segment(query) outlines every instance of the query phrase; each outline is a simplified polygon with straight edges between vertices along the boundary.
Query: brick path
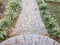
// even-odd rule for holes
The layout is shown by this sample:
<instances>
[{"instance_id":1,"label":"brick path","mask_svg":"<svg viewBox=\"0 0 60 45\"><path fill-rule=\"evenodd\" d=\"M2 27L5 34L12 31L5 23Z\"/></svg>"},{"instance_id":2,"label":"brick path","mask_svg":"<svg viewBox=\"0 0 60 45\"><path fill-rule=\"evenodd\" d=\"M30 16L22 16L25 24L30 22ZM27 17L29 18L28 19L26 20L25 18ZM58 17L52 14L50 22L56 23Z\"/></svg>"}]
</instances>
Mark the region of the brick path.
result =
<instances>
[{"instance_id":1,"label":"brick path","mask_svg":"<svg viewBox=\"0 0 60 45\"><path fill-rule=\"evenodd\" d=\"M21 14L20 14L16 24L15 28L14 28L12 33L19 34L28 34L30 33L33 34L31 33L36 34L47 34L47 32L43 23L42 19L41 19L39 10L38 6L36 2L36 0L21 0L22 2L22 10Z\"/></svg>"},{"instance_id":2,"label":"brick path","mask_svg":"<svg viewBox=\"0 0 60 45\"><path fill-rule=\"evenodd\" d=\"M47 34L47 32L44 25L42 20L40 16L40 14L37 3L36 4L36 0L21 0L22 2L22 10L21 14L20 14L16 24L15 28L14 28L12 33L16 34L20 34L20 35L12 37L8 39L1 43L0 44L1 45L60 45L59 43L53 40L46 36L40 35L43 34Z\"/></svg>"}]
</instances>

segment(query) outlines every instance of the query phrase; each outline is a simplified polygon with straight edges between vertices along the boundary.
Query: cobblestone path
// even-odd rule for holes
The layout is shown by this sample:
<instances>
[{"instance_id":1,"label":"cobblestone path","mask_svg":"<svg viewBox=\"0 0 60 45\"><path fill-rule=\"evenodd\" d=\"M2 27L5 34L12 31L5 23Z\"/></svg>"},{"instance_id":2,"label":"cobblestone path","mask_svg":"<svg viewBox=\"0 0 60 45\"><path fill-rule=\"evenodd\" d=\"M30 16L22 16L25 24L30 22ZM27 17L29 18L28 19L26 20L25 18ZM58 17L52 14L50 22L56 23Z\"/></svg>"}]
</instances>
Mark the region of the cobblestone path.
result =
<instances>
[{"instance_id":1,"label":"cobblestone path","mask_svg":"<svg viewBox=\"0 0 60 45\"><path fill-rule=\"evenodd\" d=\"M17 21L15 28L14 28L12 33L19 34L28 34L30 33L33 34L31 33L36 34L47 34L47 32L43 23L42 19L41 19L39 10L38 5L36 1L37 0L21 0L22 2L22 11Z\"/></svg>"}]
</instances>

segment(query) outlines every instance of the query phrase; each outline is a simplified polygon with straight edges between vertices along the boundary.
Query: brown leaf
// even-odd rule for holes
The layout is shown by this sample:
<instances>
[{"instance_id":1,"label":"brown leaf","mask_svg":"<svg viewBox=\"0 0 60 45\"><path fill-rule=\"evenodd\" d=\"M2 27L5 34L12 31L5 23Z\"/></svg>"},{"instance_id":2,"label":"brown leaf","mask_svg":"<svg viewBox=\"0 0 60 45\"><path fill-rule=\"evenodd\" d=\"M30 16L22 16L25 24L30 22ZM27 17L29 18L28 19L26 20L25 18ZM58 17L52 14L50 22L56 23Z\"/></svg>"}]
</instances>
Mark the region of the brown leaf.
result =
<instances>
[{"instance_id":1,"label":"brown leaf","mask_svg":"<svg viewBox=\"0 0 60 45\"><path fill-rule=\"evenodd\" d=\"M16 39L14 42L14 44L16 44L20 42Z\"/></svg>"},{"instance_id":2,"label":"brown leaf","mask_svg":"<svg viewBox=\"0 0 60 45\"><path fill-rule=\"evenodd\" d=\"M13 37L17 35L13 33L12 33L11 34L10 32L9 37Z\"/></svg>"},{"instance_id":3,"label":"brown leaf","mask_svg":"<svg viewBox=\"0 0 60 45\"><path fill-rule=\"evenodd\" d=\"M50 37L50 34L46 34L43 36L47 36Z\"/></svg>"}]
</instances>

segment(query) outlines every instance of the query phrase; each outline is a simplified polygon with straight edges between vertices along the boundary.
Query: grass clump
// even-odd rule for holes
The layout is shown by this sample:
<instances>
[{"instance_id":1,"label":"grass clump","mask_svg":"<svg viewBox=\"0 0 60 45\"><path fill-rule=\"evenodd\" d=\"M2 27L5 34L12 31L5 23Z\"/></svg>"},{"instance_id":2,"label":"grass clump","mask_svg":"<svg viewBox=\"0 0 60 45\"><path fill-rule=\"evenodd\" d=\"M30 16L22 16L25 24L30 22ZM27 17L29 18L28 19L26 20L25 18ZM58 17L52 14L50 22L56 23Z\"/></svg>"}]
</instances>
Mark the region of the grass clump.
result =
<instances>
[{"instance_id":1,"label":"grass clump","mask_svg":"<svg viewBox=\"0 0 60 45\"><path fill-rule=\"evenodd\" d=\"M4 13L4 18L0 20L0 42L7 38L8 34L7 34L9 26L13 26L14 22L16 22L16 19L19 14L21 10L21 4L20 0L9 0L7 5L6 8L5 12Z\"/></svg>"}]
</instances>

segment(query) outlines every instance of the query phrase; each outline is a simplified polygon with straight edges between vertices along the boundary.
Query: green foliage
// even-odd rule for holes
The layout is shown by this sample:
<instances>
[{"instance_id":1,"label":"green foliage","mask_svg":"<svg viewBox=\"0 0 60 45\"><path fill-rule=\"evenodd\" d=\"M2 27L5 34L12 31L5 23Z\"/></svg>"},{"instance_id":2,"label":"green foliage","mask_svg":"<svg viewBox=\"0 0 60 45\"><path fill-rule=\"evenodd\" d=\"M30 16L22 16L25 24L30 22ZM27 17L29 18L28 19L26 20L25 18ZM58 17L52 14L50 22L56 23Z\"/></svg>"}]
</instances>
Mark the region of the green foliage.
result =
<instances>
[{"instance_id":1,"label":"green foliage","mask_svg":"<svg viewBox=\"0 0 60 45\"><path fill-rule=\"evenodd\" d=\"M45 10L49 8L47 6L46 3L41 3L43 4L39 4L39 9L41 10Z\"/></svg>"},{"instance_id":2,"label":"green foliage","mask_svg":"<svg viewBox=\"0 0 60 45\"><path fill-rule=\"evenodd\" d=\"M48 7L47 8L47 4L45 2L41 3L40 1L40 4L38 0L38 2L39 8L41 12L41 16L42 16L44 22L48 32L50 34L55 38L60 38L59 36L60 34L60 29L57 27L59 27L55 20L52 18ZM44 1L45 0L43 0L43 1Z\"/></svg>"},{"instance_id":3,"label":"green foliage","mask_svg":"<svg viewBox=\"0 0 60 45\"><path fill-rule=\"evenodd\" d=\"M16 0L11 0L10 2L9 0L8 6L6 8L5 14L4 12L6 18L8 19L8 22L11 26L13 22L14 23L15 20L18 15L18 13L20 13L21 8L20 1L18 0L14 1Z\"/></svg>"},{"instance_id":4,"label":"green foliage","mask_svg":"<svg viewBox=\"0 0 60 45\"><path fill-rule=\"evenodd\" d=\"M0 6L2 4L2 0L0 0Z\"/></svg>"},{"instance_id":5,"label":"green foliage","mask_svg":"<svg viewBox=\"0 0 60 45\"><path fill-rule=\"evenodd\" d=\"M42 0L37 0L37 2L38 4L43 3L45 2Z\"/></svg>"},{"instance_id":6,"label":"green foliage","mask_svg":"<svg viewBox=\"0 0 60 45\"><path fill-rule=\"evenodd\" d=\"M17 17L21 10L21 7L20 0L9 0L7 6L6 7L6 11L4 13L4 18L0 20L0 41L4 40L8 35L7 36L8 28L9 26L13 26L13 24L16 20Z\"/></svg>"}]
</instances>

